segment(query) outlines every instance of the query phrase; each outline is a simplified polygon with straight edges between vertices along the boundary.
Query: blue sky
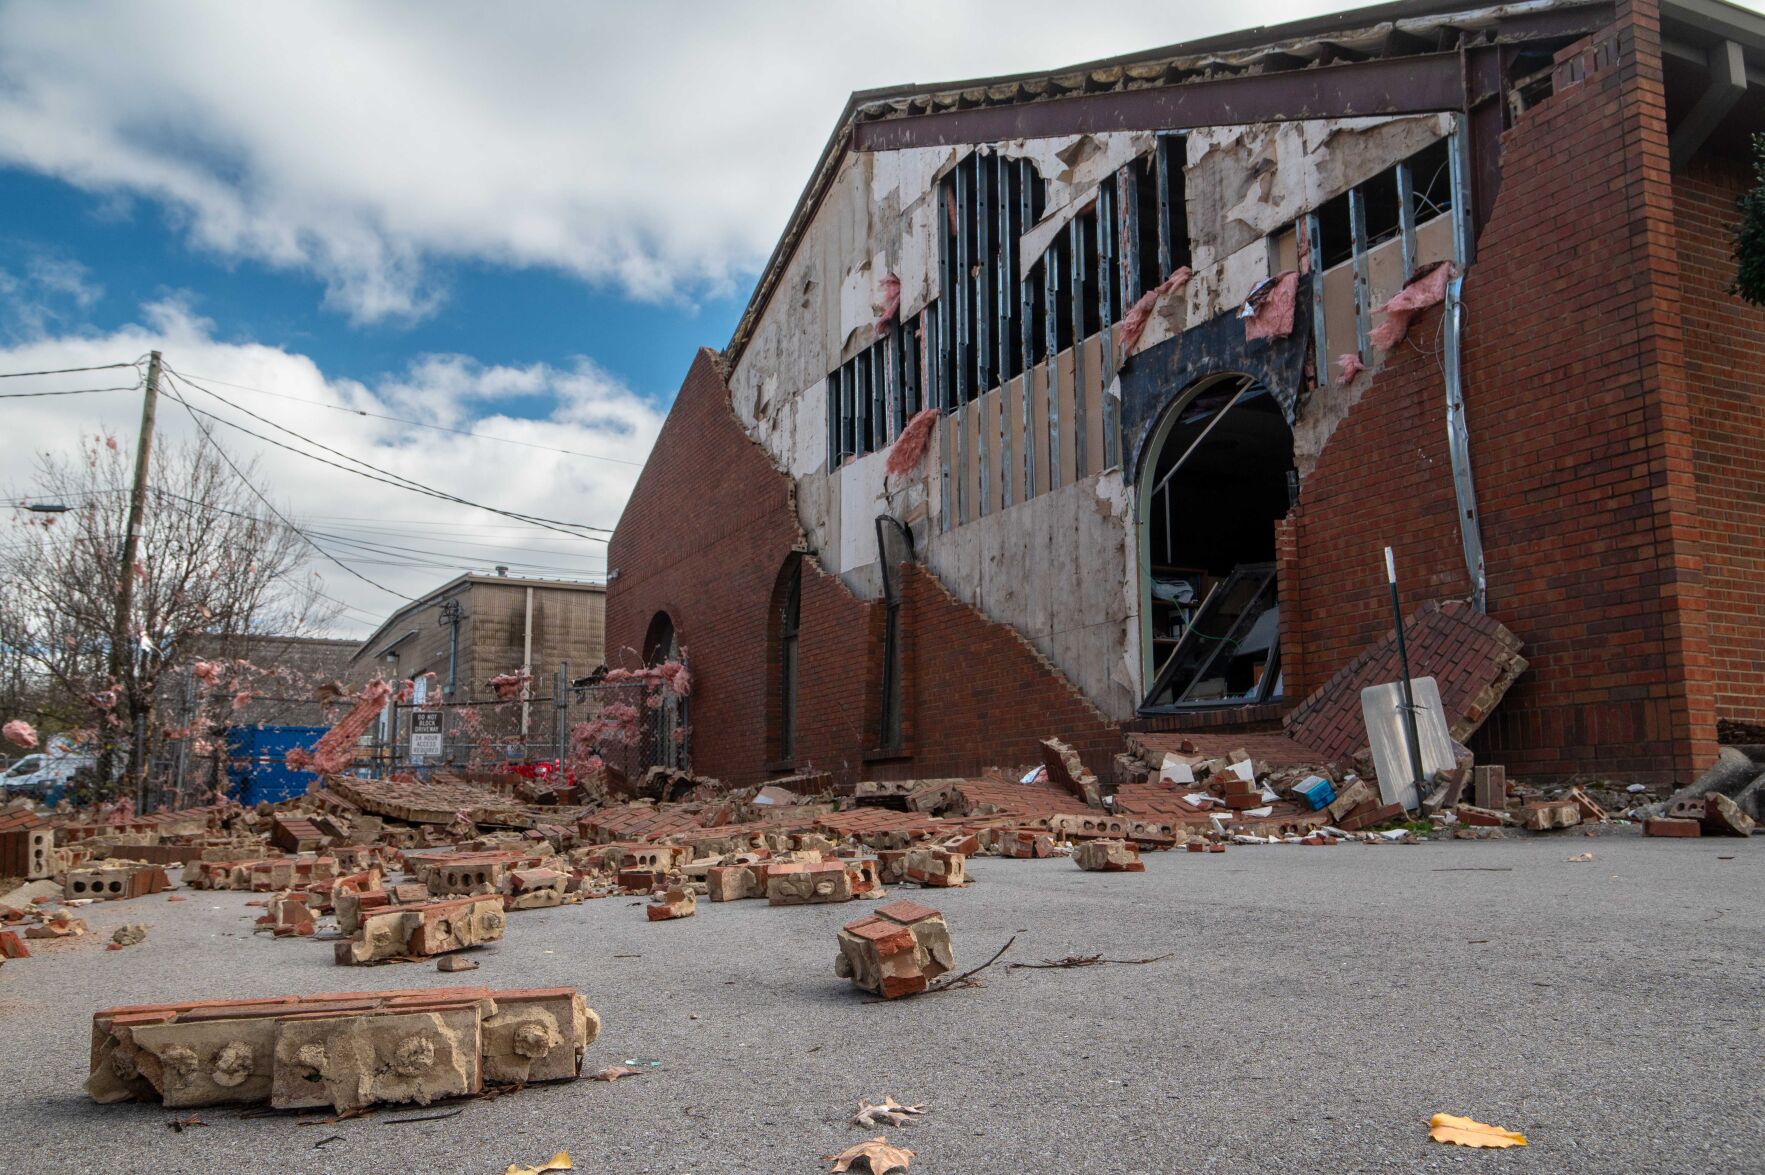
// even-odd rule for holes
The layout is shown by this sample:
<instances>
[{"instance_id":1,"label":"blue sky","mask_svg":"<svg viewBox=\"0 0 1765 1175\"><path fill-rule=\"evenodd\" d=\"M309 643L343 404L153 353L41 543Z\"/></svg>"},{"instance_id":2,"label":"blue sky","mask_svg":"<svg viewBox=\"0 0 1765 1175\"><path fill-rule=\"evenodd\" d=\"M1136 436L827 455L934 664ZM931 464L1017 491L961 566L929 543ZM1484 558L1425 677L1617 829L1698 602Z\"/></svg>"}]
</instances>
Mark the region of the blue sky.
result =
<instances>
[{"instance_id":1,"label":"blue sky","mask_svg":"<svg viewBox=\"0 0 1765 1175\"><path fill-rule=\"evenodd\" d=\"M0 169L0 270L22 274L45 262L77 265L93 293L87 302L69 295L47 297L58 326L108 332L138 319L140 306L175 292L188 294L191 308L216 320L218 339L264 343L307 354L329 373L368 382L401 368L415 355L464 350L486 364L563 363L584 353L636 392L666 408L698 347L726 344L747 296L730 290L691 300L639 301L548 268L519 268L471 260L449 261L433 277L446 291L431 314L418 321L395 320L355 323L324 305L325 283L311 274L274 269L260 262L190 248L174 214L156 201L94 194L59 180L16 167ZM17 338L29 324L0 316L0 327ZM506 402L504 411L531 412L544 406Z\"/></svg>"}]
</instances>

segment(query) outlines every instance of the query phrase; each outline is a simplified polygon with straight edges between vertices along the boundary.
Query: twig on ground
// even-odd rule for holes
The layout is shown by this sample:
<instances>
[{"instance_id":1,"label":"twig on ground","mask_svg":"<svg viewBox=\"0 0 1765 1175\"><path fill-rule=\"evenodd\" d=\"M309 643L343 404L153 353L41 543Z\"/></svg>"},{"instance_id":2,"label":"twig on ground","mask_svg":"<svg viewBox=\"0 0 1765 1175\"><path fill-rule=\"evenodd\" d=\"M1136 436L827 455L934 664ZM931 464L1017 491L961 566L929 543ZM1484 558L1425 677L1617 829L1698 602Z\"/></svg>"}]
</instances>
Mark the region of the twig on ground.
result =
<instances>
[{"instance_id":1,"label":"twig on ground","mask_svg":"<svg viewBox=\"0 0 1765 1175\"><path fill-rule=\"evenodd\" d=\"M1110 964L1121 965L1144 965L1164 960L1173 957L1176 952L1170 952L1162 955L1139 959L1120 959L1106 958L1100 954L1083 956L1069 955L1057 960L1045 960L1040 963L1012 963L1007 965L1007 969L1062 969L1079 968Z\"/></svg>"}]
</instances>

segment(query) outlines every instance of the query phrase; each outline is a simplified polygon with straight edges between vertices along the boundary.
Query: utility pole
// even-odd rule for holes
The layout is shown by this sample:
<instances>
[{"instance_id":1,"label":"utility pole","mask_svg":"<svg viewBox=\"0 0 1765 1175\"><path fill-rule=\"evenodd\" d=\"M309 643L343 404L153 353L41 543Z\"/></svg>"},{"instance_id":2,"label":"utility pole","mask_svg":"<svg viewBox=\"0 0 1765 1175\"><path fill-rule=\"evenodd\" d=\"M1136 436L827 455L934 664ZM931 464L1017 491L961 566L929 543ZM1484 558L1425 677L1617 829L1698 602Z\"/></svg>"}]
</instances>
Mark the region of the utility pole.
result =
<instances>
[{"instance_id":1,"label":"utility pole","mask_svg":"<svg viewBox=\"0 0 1765 1175\"><path fill-rule=\"evenodd\" d=\"M136 562L149 472L161 368L161 352L151 351L145 388L134 475L120 565L116 610L109 657L109 672L112 679L134 703L133 690L124 688L124 676L134 655L134 640L130 628ZM144 804L145 775L141 761L142 751L141 722L133 723L136 733L126 776L127 794L134 796L138 812ZM108 786L112 760L107 755L103 765L105 776L99 786Z\"/></svg>"}]
</instances>

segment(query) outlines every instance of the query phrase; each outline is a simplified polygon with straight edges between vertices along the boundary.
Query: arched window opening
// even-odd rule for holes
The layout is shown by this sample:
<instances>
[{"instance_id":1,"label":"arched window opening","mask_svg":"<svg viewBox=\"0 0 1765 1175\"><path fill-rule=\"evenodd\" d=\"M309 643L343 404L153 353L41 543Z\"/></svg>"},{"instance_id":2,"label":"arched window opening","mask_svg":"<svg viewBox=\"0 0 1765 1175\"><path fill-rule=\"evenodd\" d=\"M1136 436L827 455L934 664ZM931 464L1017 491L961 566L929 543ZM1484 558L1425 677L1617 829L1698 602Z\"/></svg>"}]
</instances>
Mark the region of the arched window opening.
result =
<instances>
[{"instance_id":1,"label":"arched window opening","mask_svg":"<svg viewBox=\"0 0 1765 1175\"><path fill-rule=\"evenodd\" d=\"M1297 490L1291 430L1275 397L1248 376L1233 374L1208 378L1176 405L1154 441L1140 484L1147 681L1151 682L1141 709L1154 712L1253 704L1272 700L1282 695L1279 642L1280 616L1276 569L1276 525L1290 509Z\"/></svg>"},{"instance_id":2,"label":"arched window opening","mask_svg":"<svg viewBox=\"0 0 1765 1175\"><path fill-rule=\"evenodd\" d=\"M688 699L665 690L662 694L660 706L655 710L651 746L653 763L677 770L688 770L690 762L688 743ZM649 668L682 660L682 650L672 618L665 612L658 612L649 625L644 642L644 662Z\"/></svg>"}]
</instances>

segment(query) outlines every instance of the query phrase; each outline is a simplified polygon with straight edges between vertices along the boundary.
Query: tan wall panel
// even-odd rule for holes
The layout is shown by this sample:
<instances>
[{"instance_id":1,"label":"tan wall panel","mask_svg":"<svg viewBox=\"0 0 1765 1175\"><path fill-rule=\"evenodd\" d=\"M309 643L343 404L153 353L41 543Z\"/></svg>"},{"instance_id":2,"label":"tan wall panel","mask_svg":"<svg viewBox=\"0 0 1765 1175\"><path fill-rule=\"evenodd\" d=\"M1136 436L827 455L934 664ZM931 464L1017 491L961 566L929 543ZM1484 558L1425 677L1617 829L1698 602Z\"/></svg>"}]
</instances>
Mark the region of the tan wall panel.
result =
<instances>
[{"instance_id":1,"label":"tan wall panel","mask_svg":"<svg viewBox=\"0 0 1765 1175\"><path fill-rule=\"evenodd\" d=\"M1082 348L1082 365L1084 373L1087 432L1087 474L1095 474L1106 468L1104 414L1103 407L1105 386L1102 335L1094 335L1084 341Z\"/></svg>"},{"instance_id":2,"label":"tan wall panel","mask_svg":"<svg viewBox=\"0 0 1765 1175\"><path fill-rule=\"evenodd\" d=\"M1057 357L1059 376L1059 469L1055 484L1061 486L1071 484L1076 478L1075 417L1074 375L1073 350L1069 348Z\"/></svg>"}]
</instances>

